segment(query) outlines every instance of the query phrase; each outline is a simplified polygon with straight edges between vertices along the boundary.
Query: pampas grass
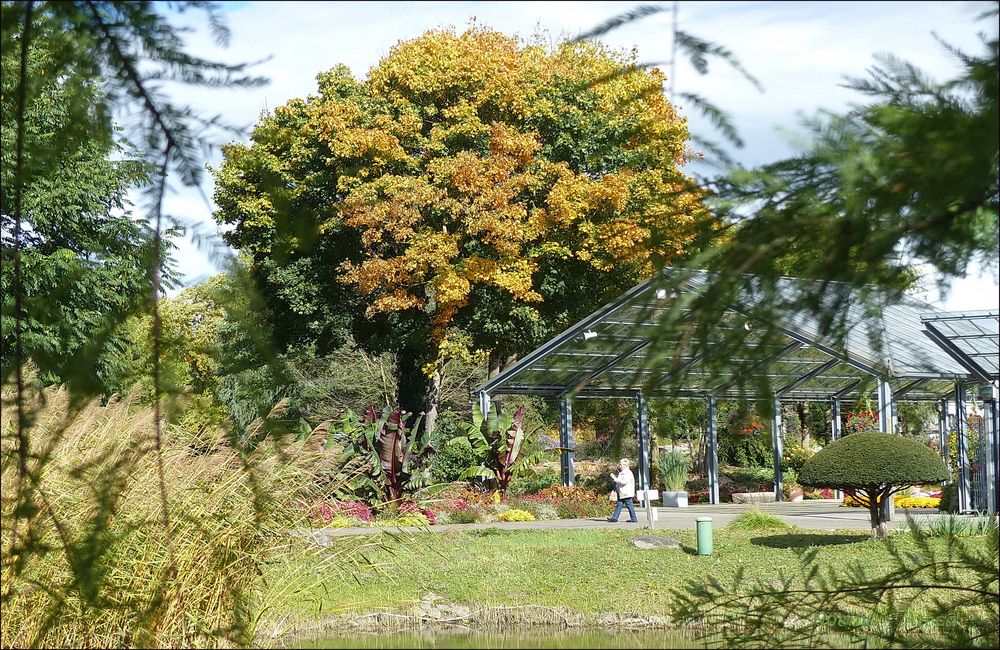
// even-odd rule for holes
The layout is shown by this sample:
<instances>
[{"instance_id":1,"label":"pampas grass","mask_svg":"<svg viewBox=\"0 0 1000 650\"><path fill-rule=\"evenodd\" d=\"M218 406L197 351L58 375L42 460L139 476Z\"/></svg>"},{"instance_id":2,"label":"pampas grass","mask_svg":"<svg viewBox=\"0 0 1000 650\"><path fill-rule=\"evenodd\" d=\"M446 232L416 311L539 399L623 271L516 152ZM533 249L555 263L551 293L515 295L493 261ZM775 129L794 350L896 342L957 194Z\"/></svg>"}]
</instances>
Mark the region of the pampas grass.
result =
<instances>
[{"instance_id":1,"label":"pampas grass","mask_svg":"<svg viewBox=\"0 0 1000 650\"><path fill-rule=\"evenodd\" d=\"M254 450L233 448L223 436L210 450L189 444L191 434L170 425L164 429L162 452L164 482L159 482L153 437L153 410L130 399L74 407L63 389L36 393L29 431L32 454L29 478L19 482L15 447L16 409L9 408L13 396L5 389L2 428L2 550L3 614L0 625L3 647L251 646L258 622L271 603L293 589L294 578L277 585L264 584L265 564L292 552L303 552L303 541L287 534L288 529L307 525L305 504L312 496L311 469L322 464L313 442L264 442ZM168 516L162 511L161 487L165 489Z\"/></svg>"}]
</instances>

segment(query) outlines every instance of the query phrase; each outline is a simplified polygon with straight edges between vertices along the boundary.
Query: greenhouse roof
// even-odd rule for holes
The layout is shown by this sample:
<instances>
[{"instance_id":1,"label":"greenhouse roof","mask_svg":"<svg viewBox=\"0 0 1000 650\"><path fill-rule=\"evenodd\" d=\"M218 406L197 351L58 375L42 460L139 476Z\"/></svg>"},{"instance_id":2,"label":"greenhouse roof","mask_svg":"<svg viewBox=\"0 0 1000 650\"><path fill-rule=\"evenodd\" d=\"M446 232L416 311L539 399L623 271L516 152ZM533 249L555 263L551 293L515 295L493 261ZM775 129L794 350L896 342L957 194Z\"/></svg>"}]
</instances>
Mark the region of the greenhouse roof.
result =
<instances>
[{"instance_id":1,"label":"greenhouse roof","mask_svg":"<svg viewBox=\"0 0 1000 650\"><path fill-rule=\"evenodd\" d=\"M922 319L926 334L936 343L971 373L983 381L997 381L1000 376L1000 313L987 311L971 311L967 312L944 312L923 315Z\"/></svg>"},{"instance_id":2,"label":"greenhouse roof","mask_svg":"<svg viewBox=\"0 0 1000 650\"><path fill-rule=\"evenodd\" d=\"M898 400L937 400L952 393L955 381L969 379L971 371L924 334L924 319L947 315L928 304L906 295L898 303L886 306L873 315L867 313L859 301L851 301L846 314L848 332L843 345L821 337L819 321L803 312L786 317L777 325L783 339L764 363L752 363L742 371L757 369L765 375L772 392L781 399L813 401L837 397L854 399L878 376L888 381ZM670 308L669 292L654 278L636 286L523 357L517 363L476 389L483 394L527 394L555 397L569 394L578 397L628 397L643 389L651 375L647 365L651 351L669 349L678 360L681 385L665 380L646 393L652 397L704 397L710 393L720 398L755 398L733 380L699 368L699 360L679 341L664 340L657 328L658 315ZM731 306L715 331L742 325L749 328L746 306L754 301L752 289ZM707 272L682 272L688 274L683 291L697 291L708 283ZM777 289L792 299L807 281L782 277ZM683 271L665 268L665 277Z\"/></svg>"}]
</instances>

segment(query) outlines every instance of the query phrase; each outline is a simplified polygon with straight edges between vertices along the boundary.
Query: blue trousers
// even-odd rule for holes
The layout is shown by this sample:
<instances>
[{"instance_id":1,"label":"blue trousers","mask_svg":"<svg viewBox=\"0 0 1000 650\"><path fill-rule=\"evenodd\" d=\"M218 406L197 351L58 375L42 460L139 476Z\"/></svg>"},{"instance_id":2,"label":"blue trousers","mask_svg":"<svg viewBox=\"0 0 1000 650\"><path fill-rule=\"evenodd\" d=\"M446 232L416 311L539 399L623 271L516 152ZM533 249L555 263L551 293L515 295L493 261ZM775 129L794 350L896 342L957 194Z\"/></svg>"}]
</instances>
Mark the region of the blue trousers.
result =
<instances>
[{"instance_id":1,"label":"blue trousers","mask_svg":"<svg viewBox=\"0 0 1000 650\"><path fill-rule=\"evenodd\" d=\"M623 506L627 507L630 515L630 521L634 522L638 521L636 513L633 504L633 497L628 497L630 498L618 499L613 513L610 519L617 521L621 513Z\"/></svg>"}]
</instances>

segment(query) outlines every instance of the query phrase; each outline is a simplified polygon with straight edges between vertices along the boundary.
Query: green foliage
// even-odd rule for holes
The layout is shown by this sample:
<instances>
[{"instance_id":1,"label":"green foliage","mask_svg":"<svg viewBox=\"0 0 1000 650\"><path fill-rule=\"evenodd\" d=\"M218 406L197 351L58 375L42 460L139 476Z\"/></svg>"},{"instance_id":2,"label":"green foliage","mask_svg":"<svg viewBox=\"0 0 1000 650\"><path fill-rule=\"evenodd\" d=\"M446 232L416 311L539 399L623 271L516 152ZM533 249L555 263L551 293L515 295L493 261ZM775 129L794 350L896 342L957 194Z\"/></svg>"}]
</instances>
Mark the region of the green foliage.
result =
<instances>
[{"instance_id":1,"label":"green foliage","mask_svg":"<svg viewBox=\"0 0 1000 650\"><path fill-rule=\"evenodd\" d=\"M802 467L815 453L811 448L800 445L792 445L787 447L783 450L782 461L782 469L788 468L796 472L800 471Z\"/></svg>"},{"instance_id":2,"label":"green foliage","mask_svg":"<svg viewBox=\"0 0 1000 650\"><path fill-rule=\"evenodd\" d=\"M732 520L726 527L739 530L764 530L791 529L790 525L776 515L755 508L746 512L742 513Z\"/></svg>"},{"instance_id":3,"label":"green foliage","mask_svg":"<svg viewBox=\"0 0 1000 650\"><path fill-rule=\"evenodd\" d=\"M948 473L941 459L927 446L913 440L893 435L877 433L857 433L833 442L815 455L805 463L799 475L800 482L807 486L838 488L864 488L889 485L899 487L939 482L948 478Z\"/></svg>"},{"instance_id":4,"label":"green foliage","mask_svg":"<svg viewBox=\"0 0 1000 650\"><path fill-rule=\"evenodd\" d=\"M346 413L343 420L347 442L339 462L345 469L347 487L359 496L382 498L391 503L399 503L402 498L427 484L426 478L420 471L427 456L433 452L428 431L420 426L422 418L418 417L408 432L406 418L400 409L390 410L387 406L380 418L374 407L369 407L360 420L350 412Z\"/></svg>"},{"instance_id":5,"label":"green foliage","mask_svg":"<svg viewBox=\"0 0 1000 650\"><path fill-rule=\"evenodd\" d=\"M529 468L511 481L508 491L512 496L529 495L534 494L551 487L561 485L561 476L559 472L548 470L538 471L534 471Z\"/></svg>"},{"instance_id":6,"label":"green foliage","mask_svg":"<svg viewBox=\"0 0 1000 650\"><path fill-rule=\"evenodd\" d=\"M730 432L720 438L718 444L718 456L720 464L725 464L746 467L766 467L772 463L772 459L768 436L759 430L751 433L738 433Z\"/></svg>"},{"instance_id":7,"label":"green foliage","mask_svg":"<svg viewBox=\"0 0 1000 650\"><path fill-rule=\"evenodd\" d=\"M226 241L249 257L283 346L316 341L321 355L343 343L345 331L370 352L396 351L401 372L415 373L398 385L400 405L416 412L432 405L434 372L455 350L447 341L461 339L464 352L489 351L492 365L531 348L649 274L657 263L689 254L686 245L708 221L700 202L702 191L679 169L685 158L686 126L658 90L664 78L658 70L632 66L635 56L592 43L530 44L475 26L463 33L437 29L396 45L361 82L342 64L317 75L317 92L279 107L255 125L251 145L227 145L216 179L217 221L232 225Z\"/></svg>"},{"instance_id":8,"label":"green foliage","mask_svg":"<svg viewBox=\"0 0 1000 650\"><path fill-rule=\"evenodd\" d=\"M876 433L854 433L831 443L805 463L798 479L805 486L835 488L852 490L867 498L873 536L885 539L888 534L888 521L891 496L907 486L939 482L948 478L948 471L940 457L925 445L914 440L895 435Z\"/></svg>"},{"instance_id":9,"label":"green foliage","mask_svg":"<svg viewBox=\"0 0 1000 650\"><path fill-rule=\"evenodd\" d=\"M998 535L995 521L989 524L984 543L974 543L975 538L946 535L943 544L935 544L933 537L910 520L911 544L888 544L890 571L880 574L856 560L832 565L823 561L820 548L812 548L799 554L799 567L792 575L782 571L777 580L771 572L765 579L748 580L742 568L728 581L694 579L671 591L675 597L674 619L681 624L697 625L703 640L726 647L820 648L856 646L990 648L1000 643L1000 593L998 589ZM854 544L860 554L864 544Z\"/></svg>"},{"instance_id":10,"label":"green foliage","mask_svg":"<svg viewBox=\"0 0 1000 650\"><path fill-rule=\"evenodd\" d=\"M435 452L431 465L431 471L435 480L441 482L452 482L460 480L465 472L470 468L482 462L477 456L468 440L464 438L457 438L446 443Z\"/></svg>"},{"instance_id":11,"label":"green foliage","mask_svg":"<svg viewBox=\"0 0 1000 650\"><path fill-rule=\"evenodd\" d=\"M958 484L954 481L943 487L941 491L941 498L939 508L940 512L954 513L958 513Z\"/></svg>"},{"instance_id":12,"label":"green foliage","mask_svg":"<svg viewBox=\"0 0 1000 650\"><path fill-rule=\"evenodd\" d=\"M149 265L153 244L149 229L134 217L126 195L149 180L150 167L129 153L112 133L110 122L100 108L102 93L100 82L72 58L79 43L49 25L37 25L28 52L27 73L31 81L24 122L26 160L21 178L15 177L20 43L6 31L17 26L16 7L3 3L5 28L2 58L2 160L0 176L0 287L3 299L1 357L4 381L13 369L15 329L15 281L14 254L15 208L20 207L20 332L24 360L30 359L39 369L45 383L70 381L72 388L97 393L110 392L105 376L115 368L105 357L120 341L118 327L127 317L146 306L150 298ZM21 205L13 205L19 189Z\"/></svg>"},{"instance_id":13,"label":"green foliage","mask_svg":"<svg viewBox=\"0 0 1000 650\"><path fill-rule=\"evenodd\" d=\"M521 427L526 408L522 406L514 413L506 412L500 413L498 407L494 405L485 417L476 404L472 423L466 426L467 440L476 456L486 459L480 466L469 469L463 474L463 478L479 477L493 480L501 495L506 495L511 480L540 459L540 453L530 454L523 454L522 449L528 437L527 432Z\"/></svg>"},{"instance_id":14,"label":"green foliage","mask_svg":"<svg viewBox=\"0 0 1000 650\"><path fill-rule=\"evenodd\" d=\"M915 519L927 537L940 537L944 538L981 536L990 535L991 527L996 525L989 515L953 515L939 516Z\"/></svg>"},{"instance_id":15,"label":"green foliage","mask_svg":"<svg viewBox=\"0 0 1000 650\"><path fill-rule=\"evenodd\" d=\"M662 489L669 491L683 491L686 486L690 464L690 460L687 454L681 451L660 451L658 467L661 480Z\"/></svg>"}]
</instances>

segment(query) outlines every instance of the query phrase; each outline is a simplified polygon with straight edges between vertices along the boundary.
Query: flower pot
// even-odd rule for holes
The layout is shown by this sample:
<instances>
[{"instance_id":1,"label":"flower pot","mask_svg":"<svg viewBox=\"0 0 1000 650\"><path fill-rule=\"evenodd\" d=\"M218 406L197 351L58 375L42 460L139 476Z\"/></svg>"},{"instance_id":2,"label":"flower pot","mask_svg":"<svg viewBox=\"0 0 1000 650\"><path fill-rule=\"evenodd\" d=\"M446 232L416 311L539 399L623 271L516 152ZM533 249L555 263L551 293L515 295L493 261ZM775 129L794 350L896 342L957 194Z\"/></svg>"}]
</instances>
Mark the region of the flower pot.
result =
<instances>
[{"instance_id":1,"label":"flower pot","mask_svg":"<svg viewBox=\"0 0 1000 650\"><path fill-rule=\"evenodd\" d=\"M662 494L662 501L663 507L688 507L688 493L685 491L664 491Z\"/></svg>"}]
</instances>

